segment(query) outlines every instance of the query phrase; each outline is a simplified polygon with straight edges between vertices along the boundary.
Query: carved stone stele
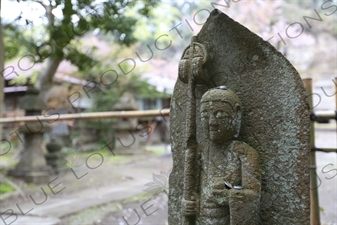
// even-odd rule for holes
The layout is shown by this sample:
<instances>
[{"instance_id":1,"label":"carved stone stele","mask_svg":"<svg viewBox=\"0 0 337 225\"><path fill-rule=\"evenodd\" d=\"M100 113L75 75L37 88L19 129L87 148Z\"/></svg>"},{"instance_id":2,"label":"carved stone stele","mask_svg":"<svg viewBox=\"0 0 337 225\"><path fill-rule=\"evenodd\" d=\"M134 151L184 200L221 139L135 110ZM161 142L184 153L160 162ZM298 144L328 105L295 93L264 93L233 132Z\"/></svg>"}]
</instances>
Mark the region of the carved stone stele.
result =
<instances>
[{"instance_id":1,"label":"carved stone stele","mask_svg":"<svg viewBox=\"0 0 337 225\"><path fill-rule=\"evenodd\" d=\"M192 40L192 44L184 51L179 68L179 78L176 83L171 103L170 122L170 130L173 159L173 167L169 182L169 225L209 225L213 224L238 225L260 224L265 225L310 225L309 151L309 108L306 92L298 73L286 58L271 45L218 10L214 10L197 36ZM230 103L216 103L217 94L209 89L224 85L237 96L239 108ZM218 113L214 108L225 110L233 110L233 114L228 116L229 120L219 111L217 123L225 126L206 127L211 123L211 117ZM230 190L224 183L225 181L234 186L242 186L243 190ZM224 95L220 87L218 94L222 100ZM243 176L247 175L249 183L245 183ZM238 117L241 121L239 129L235 128L238 124ZM207 100L207 93L211 93L212 97Z\"/></svg>"}]
</instances>

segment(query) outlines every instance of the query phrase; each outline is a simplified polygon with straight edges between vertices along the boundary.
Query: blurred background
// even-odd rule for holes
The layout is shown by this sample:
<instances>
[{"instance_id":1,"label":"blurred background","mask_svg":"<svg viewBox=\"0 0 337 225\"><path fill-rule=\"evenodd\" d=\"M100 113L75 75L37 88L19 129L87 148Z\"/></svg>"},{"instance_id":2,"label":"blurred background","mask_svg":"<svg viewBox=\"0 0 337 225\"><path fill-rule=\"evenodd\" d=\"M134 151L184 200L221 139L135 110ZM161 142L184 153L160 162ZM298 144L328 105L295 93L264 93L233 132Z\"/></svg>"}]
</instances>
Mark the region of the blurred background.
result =
<instances>
[{"instance_id":1,"label":"blurred background","mask_svg":"<svg viewBox=\"0 0 337 225\"><path fill-rule=\"evenodd\" d=\"M52 200L40 205L41 210L33 210L30 214L43 220L45 224L128 224L137 222L137 211L142 216L138 224L165 224L167 220L167 186L168 172L172 166L169 141L169 118L167 114L128 118L104 118L97 117L89 120L75 119L59 121L58 115L91 112L101 112L158 110L170 108L170 100L178 73L178 64L183 50L190 42L192 36L197 34L213 9L217 8L231 17L270 43L286 57L300 73L302 79L312 78L314 111L336 110L337 62L337 0L277 1L247 1L121 0L1 0L1 69L4 78L0 80L1 118L8 118L34 114L55 119L41 124L40 137L31 137L21 129L26 122L0 123L1 152L0 169L1 180L0 184L1 212L15 208L15 203L28 207L33 204L31 196L41 197L41 187L47 183L26 176L19 165L32 163L34 159L28 159L23 151L29 150L43 153L38 162L48 168L49 180L57 177L65 188L59 195L47 193ZM316 152L320 212L322 224L337 224L337 153ZM316 125L316 147L337 148L336 123L331 120ZM153 206L147 212L158 210L149 216L140 206L151 197ZM116 188L134 185L135 189L123 191L130 193L121 198L115 197L123 194ZM79 200L91 196L95 196L85 208ZM30 138L36 138L39 143L25 143ZM3 225L13 220L14 216L2 220ZM65 212L55 213L61 206L68 208ZM74 199L67 207L65 199ZM39 105L33 103L41 100L44 104ZM52 209L43 212L43 207ZM107 200L96 202L97 198ZM23 216L12 223L18 223Z\"/></svg>"}]
</instances>

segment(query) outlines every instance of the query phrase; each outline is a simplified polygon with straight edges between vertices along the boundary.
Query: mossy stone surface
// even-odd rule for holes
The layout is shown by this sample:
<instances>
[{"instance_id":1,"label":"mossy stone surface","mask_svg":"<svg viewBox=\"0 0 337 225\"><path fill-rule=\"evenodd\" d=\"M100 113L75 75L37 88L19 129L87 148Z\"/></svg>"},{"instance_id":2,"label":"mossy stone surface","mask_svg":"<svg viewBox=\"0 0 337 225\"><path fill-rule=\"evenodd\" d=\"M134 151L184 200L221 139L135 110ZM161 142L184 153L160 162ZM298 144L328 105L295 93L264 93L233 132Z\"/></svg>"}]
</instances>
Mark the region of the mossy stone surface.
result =
<instances>
[{"instance_id":1,"label":"mossy stone surface","mask_svg":"<svg viewBox=\"0 0 337 225\"><path fill-rule=\"evenodd\" d=\"M298 73L288 60L270 44L246 28L218 10L214 10L197 36L197 41L205 46L209 57L203 68L204 72L211 82L196 85L196 115L197 155L208 146L207 137L201 132L200 103L200 97L210 88L222 85L226 85L238 95L242 102L242 120L239 140L245 142L256 150L259 156L260 168L262 185L261 189L260 220L262 225L282 225L286 224L301 225L310 225L309 152L310 154L309 139L310 121L307 94ZM188 112L185 106L189 99L187 95L187 85L178 79L176 83L172 99L170 116L171 120L170 130L173 160L173 169L170 176L169 207L169 225L182 224L181 203L183 187L184 156L185 152L184 143L186 130L185 125ZM202 162L201 158L196 157L195 166L196 191L200 193L199 176Z\"/></svg>"}]
</instances>

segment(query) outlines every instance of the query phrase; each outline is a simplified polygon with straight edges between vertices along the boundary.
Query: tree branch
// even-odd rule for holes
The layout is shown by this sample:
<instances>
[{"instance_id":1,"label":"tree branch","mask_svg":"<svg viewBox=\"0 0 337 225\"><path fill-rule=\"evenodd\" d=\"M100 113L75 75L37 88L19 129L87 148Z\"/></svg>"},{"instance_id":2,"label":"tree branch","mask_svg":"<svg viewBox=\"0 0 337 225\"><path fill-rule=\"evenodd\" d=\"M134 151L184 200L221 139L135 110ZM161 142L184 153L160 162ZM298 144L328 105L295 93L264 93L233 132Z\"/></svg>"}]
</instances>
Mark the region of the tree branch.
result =
<instances>
[{"instance_id":1,"label":"tree branch","mask_svg":"<svg viewBox=\"0 0 337 225\"><path fill-rule=\"evenodd\" d=\"M63 59L55 58L57 57L53 57L49 58L46 66L40 73L37 80L36 85L36 86L40 91L40 96L45 97L46 92L52 87L53 82L53 78L62 60Z\"/></svg>"},{"instance_id":2,"label":"tree branch","mask_svg":"<svg viewBox=\"0 0 337 225\"><path fill-rule=\"evenodd\" d=\"M52 3L53 2L49 1L49 5L44 4L42 1L38 0L34 1L39 4L44 8L46 13L45 14L48 20L48 25L51 26L54 24L54 15L52 14L52 10L57 7L53 6L52 7Z\"/></svg>"},{"instance_id":3,"label":"tree branch","mask_svg":"<svg viewBox=\"0 0 337 225\"><path fill-rule=\"evenodd\" d=\"M38 0L34 2L38 3L45 8L46 11L46 6L42 1L38 1Z\"/></svg>"}]
</instances>

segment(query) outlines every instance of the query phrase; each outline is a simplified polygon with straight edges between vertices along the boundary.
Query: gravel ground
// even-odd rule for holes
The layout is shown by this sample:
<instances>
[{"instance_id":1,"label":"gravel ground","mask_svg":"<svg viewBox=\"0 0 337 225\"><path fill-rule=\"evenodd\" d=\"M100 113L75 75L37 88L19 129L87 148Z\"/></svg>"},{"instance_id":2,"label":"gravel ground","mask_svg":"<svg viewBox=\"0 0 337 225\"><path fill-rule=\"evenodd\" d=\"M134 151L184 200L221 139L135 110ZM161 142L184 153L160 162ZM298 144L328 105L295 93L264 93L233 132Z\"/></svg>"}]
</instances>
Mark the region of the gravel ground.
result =
<instances>
[{"instance_id":1,"label":"gravel ground","mask_svg":"<svg viewBox=\"0 0 337 225\"><path fill-rule=\"evenodd\" d=\"M159 195L147 196L138 196L134 199L129 199L125 202L115 202L91 208L69 216L61 218L61 225L122 225L136 224L151 225L166 225L168 216L167 211L167 195L162 191ZM321 217L322 225L337 225L337 153L327 153L317 152L316 156L317 160L317 171L319 187L318 187L321 212ZM95 186L108 185L112 173L118 173L118 171L111 170L116 167L117 162L109 163L105 163L95 171L89 173L85 183L79 183L75 185L73 181L67 177L69 174L63 175L63 181L69 188L63 195L71 194L81 189L92 189L94 192ZM148 156L138 157L131 157L122 163L132 166L149 167L154 162L160 161L161 166L166 172L171 166L172 159L168 156ZM334 126L327 129L321 127L316 132L316 147L336 147L337 138ZM3 207L13 202L20 203L25 201L18 195L2 201L1 206ZM39 186L32 187L26 186L22 188L26 194L38 195L39 191ZM162 169L158 168L153 170L157 175ZM129 178L119 177L121 180ZM130 174L130 180L134 174ZM149 183L151 180L151 176L149 176ZM109 161L107 157L105 161Z\"/></svg>"},{"instance_id":2,"label":"gravel ground","mask_svg":"<svg viewBox=\"0 0 337 225\"><path fill-rule=\"evenodd\" d=\"M166 194L162 193L157 196L148 199L144 199L136 202L130 203L123 205L123 209L112 213L107 214L104 218L101 223L97 223L95 224L110 225L127 225L131 224L148 225L165 225L169 223L167 223L168 213L167 202L167 198Z\"/></svg>"}]
</instances>

